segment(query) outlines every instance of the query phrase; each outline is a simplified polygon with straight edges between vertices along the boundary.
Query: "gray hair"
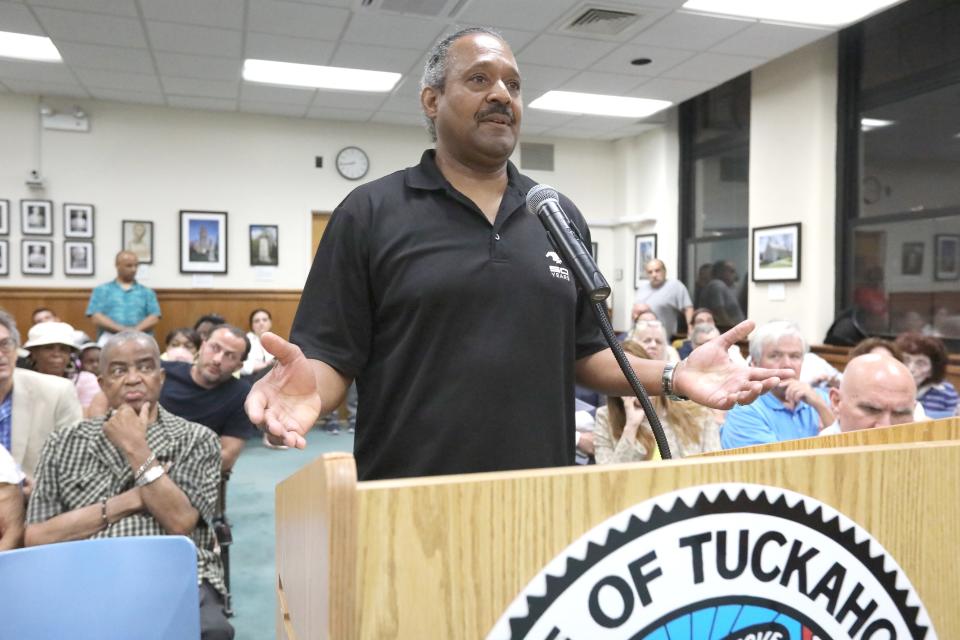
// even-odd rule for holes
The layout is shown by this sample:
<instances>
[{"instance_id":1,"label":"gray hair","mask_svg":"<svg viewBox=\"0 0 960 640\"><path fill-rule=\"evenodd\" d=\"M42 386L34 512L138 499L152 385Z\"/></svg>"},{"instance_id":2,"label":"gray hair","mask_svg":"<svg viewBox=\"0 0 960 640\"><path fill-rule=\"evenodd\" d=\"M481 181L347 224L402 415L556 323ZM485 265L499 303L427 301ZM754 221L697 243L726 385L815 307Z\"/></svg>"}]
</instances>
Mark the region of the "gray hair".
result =
<instances>
[{"instance_id":1,"label":"gray hair","mask_svg":"<svg viewBox=\"0 0 960 640\"><path fill-rule=\"evenodd\" d=\"M749 349L753 366L758 366L759 361L763 354L763 350L766 344L778 342L782 337L796 337L801 341L803 354L808 351L808 344L796 324L788 321L772 321L758 328L750 338Z\"/></svg>"},{"instance_id":2,"label":"gray hair","mask_svg":"<svg viewBox=\"0 0 960 640\"><path fill-rule=\"evenodd\" d=\"M663 338L664 344L669 344L669 337L667 334L666 329L662 322L658 320L638 320L627 336L626 340L631 340L639 342L637 335L639 331L650 328L659 329Z\"/></svg>"},{"instance_id":3,"label":"gray hair","mask_svg":"<svg viewBox=\"0 0 960 640\"><path fill-rule=\"evenodd\" d=\"M690 341L692 345L696 346L699 339L703 338L706 334L715 333L719 334L719 330L715 325L704 323L699 323L701 324L694 325L690 334Z\"/></svg>"},{"instance_id":4,"label":"gray hair","mask_svg":"<svg viewBox=\"0 0 960 640\"><path fill-rule=\"evenodd\" d=\"M2 309L0 309L0 325L6 327L10 334L16 348L19 348L20 344L20 336L14 317Z\"/></svg>"},{"instance_id":5,"label":"gray hair","mask_svg":"<svg viewBox=\"0 0 960 640\"><path fill-rule=\"evenodd\" d=\"M154 355L159 368L160 365L160 350L154 338L150 335L143 332L131 330L125 330L110 337L103 346L100 355L100 368L101 372L105 372L109 363L109 356L111 351L116 348L131 341L138 342L150 348Z\"/></svg>"},{"instance_id":6,"label":"gray hair","mask_svg":"<svg viewBox=\"0 0 960 640\"><path fill-rule=\"evenodd\" d=\"M467 27L459 30L445 37L434 45L428 54L420 82L420 88L421 94L423 89L429 87L442 94L444 92L450 49L454 42L465 36L478 33L488 34L506 43L504 37L496 30L485 27ZM432 142L437 141L435 122L424 114L425 123Z\"/></svg>"}]
</instances>

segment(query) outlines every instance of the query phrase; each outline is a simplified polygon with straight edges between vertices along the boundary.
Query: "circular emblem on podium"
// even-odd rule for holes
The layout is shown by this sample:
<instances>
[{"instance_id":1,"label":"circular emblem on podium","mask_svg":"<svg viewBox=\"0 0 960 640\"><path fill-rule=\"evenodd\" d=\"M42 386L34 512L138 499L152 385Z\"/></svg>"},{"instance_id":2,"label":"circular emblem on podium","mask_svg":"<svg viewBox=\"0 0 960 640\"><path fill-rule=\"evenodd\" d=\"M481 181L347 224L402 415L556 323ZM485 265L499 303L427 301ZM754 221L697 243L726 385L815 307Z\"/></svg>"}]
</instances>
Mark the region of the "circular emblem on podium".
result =
<instances>
[{"instance_id":1,"label":"circular emblem on podium","mask_svg":"<svg viewBox=\"0 0 960 640\"><path fill-rule=\"evenodd\" d=\"M783 489L749 484L705 485L669 493L638 504L595 527L549 563L516 598L489 634L487 639L594 640L609 638L637 640L849 640L936 639L936 633L920 600L898 564L870 534L847 517L816 499Z\"/></svg>"}]
</instances>

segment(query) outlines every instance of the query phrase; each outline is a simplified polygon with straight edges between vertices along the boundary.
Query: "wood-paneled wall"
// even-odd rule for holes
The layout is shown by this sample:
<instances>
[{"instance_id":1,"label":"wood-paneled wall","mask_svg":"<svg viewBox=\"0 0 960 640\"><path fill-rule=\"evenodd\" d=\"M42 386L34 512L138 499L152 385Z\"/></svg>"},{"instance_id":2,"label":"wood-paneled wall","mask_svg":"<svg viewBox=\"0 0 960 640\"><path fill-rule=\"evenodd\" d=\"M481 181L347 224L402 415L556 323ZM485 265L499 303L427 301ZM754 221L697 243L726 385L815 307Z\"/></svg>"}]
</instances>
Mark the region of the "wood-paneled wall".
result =
<instances>
[{"instance_id":1,"label":"wood-paneled wall","mask_svg":"<svg viewBox=\"0 0 960 640\"><path fill-rule=\"evenodd\" d=\"M198 317L207 313L219 313L229 322L247 330L250 311L260 307L268 309L273 316L273 331L284 337L288 336L301 295L301 290L168 289L155 289L163 316L154 332L162 349L162 341L167 332L178 327L192 326ZM33 310L39 307L47 307L55 311L62 320L86 332L92 337L96 335L96 329L85 313L91 293L90 288L22 288L0 287L0 306L15 317L24 341L30 325Z\"/></svg>"}]
</instances>

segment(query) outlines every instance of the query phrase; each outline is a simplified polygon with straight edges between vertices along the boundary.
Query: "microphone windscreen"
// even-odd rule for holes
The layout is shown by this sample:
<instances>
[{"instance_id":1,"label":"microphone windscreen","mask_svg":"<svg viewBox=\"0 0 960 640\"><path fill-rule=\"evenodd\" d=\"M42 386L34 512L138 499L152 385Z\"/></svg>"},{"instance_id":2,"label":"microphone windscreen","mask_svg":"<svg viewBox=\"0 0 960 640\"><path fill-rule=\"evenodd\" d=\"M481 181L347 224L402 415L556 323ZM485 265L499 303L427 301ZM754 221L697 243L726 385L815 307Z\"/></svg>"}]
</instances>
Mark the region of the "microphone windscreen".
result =
<instances>
[{"instance_id":1,"label":"microphone windscreen","mask_svg":"<svg viewBox=\"0 0 960 640\"><path fill-rule=\"evenodd\" d=\"M548 185L538 184L529 190L526 197L526 205L527 209L531 214L538 215L539 208L545 201L552 200L559 200L557 191Z\"/></svg>"}]
</instances>

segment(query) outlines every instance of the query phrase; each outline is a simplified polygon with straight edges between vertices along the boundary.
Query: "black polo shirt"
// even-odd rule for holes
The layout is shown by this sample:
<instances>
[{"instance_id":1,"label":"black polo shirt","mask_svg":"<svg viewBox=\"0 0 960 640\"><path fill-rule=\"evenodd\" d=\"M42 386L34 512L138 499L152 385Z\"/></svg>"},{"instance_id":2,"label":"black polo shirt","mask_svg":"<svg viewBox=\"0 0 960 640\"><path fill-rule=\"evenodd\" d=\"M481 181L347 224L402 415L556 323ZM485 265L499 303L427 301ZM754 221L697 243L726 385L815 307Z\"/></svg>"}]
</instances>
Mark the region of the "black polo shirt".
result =
<instances>
[{"instance_id":1,"label":"black polo shirt","mask_svg":"<svg viewBox=\"0 0 960 640\"><path fill-rule=\"evenodd\" d=\"M574 461L574 361L606 347L588 302L578 294L572 275L556 262L546 233L538 219L525 210L525 194L535 183L508 164L508 185L493 225L473 203L449 184L436 167L433 150L427 150L418 165L356 188L336 209L325 232L306 283L290 336L308 357L323 361L358 381L358 404L355 453L361 480L568 465ZM590 241L587 225L573 203L561 195L563 209Z\"/></svg>"},{"instance_id":2,"label":"black polo shirt","mask_svg":"<svg viewBox=\"0 0 960 640\"><path fill-rule=\"evenodd\" d=\"M232 377L213 388L207 389L196 384L191 375L192 364L178 361L165 361L161 363L166 374L159 401L160 405L171 413L187 420L209 427L219 436L223 435L246 439L251 437L257 433L244 410L244 404L251 385L246 381Z\"/></svg>"}]
</instances>

